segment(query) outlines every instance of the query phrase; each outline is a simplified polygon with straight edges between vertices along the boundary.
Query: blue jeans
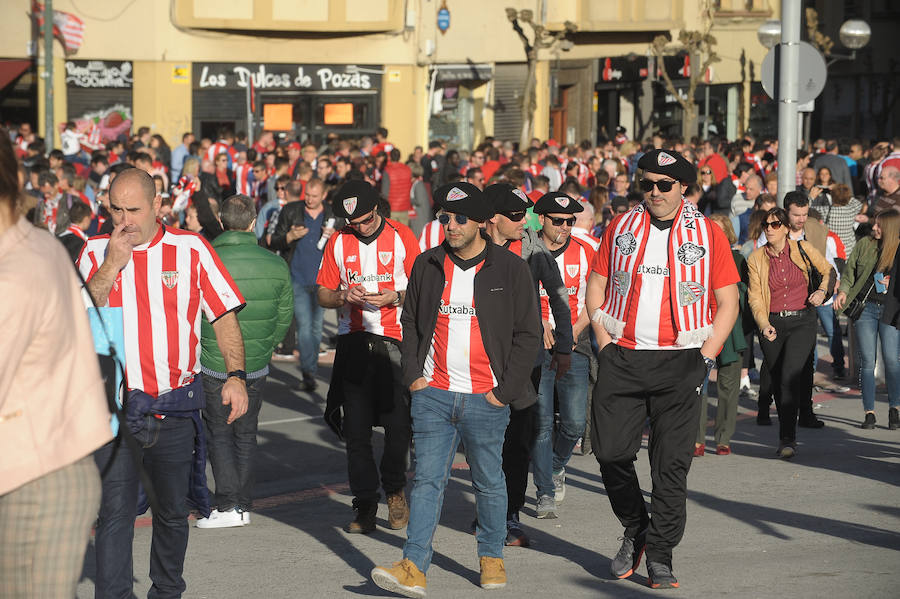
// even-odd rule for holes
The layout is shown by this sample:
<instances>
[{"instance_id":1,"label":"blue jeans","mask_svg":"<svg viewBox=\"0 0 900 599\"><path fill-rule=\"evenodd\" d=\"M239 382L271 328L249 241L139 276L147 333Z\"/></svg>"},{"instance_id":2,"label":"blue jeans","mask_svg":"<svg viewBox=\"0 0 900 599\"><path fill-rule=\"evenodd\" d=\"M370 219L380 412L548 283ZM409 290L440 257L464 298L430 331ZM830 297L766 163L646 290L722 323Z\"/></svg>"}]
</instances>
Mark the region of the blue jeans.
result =
<instances>
[{"instance_id":1,"label":"blue jeans","mask_svg":"<svg viewBox=\"0 0 900 599\"><path fill-rule=\"evenodd\" d=\"M833 361L833 368L836 370L843 370L845 355L841 330L833 307L831 304L816 307L818 316L829 342L830 353ZM816 357L814 361L814 369L817 362L817 350L813 353Z\"/></svg>"},{"instance_id":2,"label":"blue jeans","mask_svg":"<svg viewBox=\"0 0 900 599\"><path fill-rule=\"evenodd\" d=\"M561 471L569 461L577 441L585 432L587 396L589 385L589 358L577 352L571 353L571 367L561 379L556 380L556 372L549 367L552 355L549 351L545 351L538 394L535 438L532 453L532 464L534 481L537 488L537 497L545 495L554 496L552 473ZM554 388L558 394L559 404L559 427L554 432Z\"/></svg>"},{"instance_id":3,"label":"blue jeans","mask_svg":"<svg viewBox=\"0 0 900 599\"><path fill-rule=\"evenodd\" d=\"M875 368L878 338L880 338L890 407L900 407L900 362L898 358L900 343L900 331L892 326L880 322L883 310L883 304L867 302L862 313L854 326L858 354L860 383L864 411L875 411Z\"/></svg>"},{"instance_id":4,"label":"blue jeans","mask_svg":"<svg viewBox=\"0 0 900 599\"><path fill-rule=\"evenodd\" d=\"M226 511L235 507L248 512L252 506L252 493L254 481L253 462L256 453L258 420L266 377L247 380L248 408L246 414L230 424L226 423L231 411L231 406L222 404L221 394L225 381L203 374L204 394L206 405L202 412L207 443L208 458L215 480L215 503L219 511Z\"/></svg>"},{"instance_id":5,"label":"blue jeans","mask_svg":"<svg viewBox=\"0 0 900 599\"><path fill-rule=\"evenodd\" d=\"M463 442L475 492L478 527L476 534L478 556L501 557L506 535L507 493L501 458L505 431L509 421L510 408L492 406L483 395L452 392L427 387L412 394L411 412L416 465L413 489L410 496L410 517L402 556L409 559L423 572L427 571L433 555L432 539L440 518L444 494L459 442Z\"/></svg>"},{"instance_id":6,"label":"blue jeans","mask_svg":"<svg viewBox=\"0 0 900 599\"><path fill-rule=\"evenodd\" d=\"M150 576L152 583L148 598L180 598L187 586L182 576L189 531L187 498L194 446L195 427L191 418L166 417L160 420L148 414L146 427L135 436L142 449L142 459L159 501L160 513L154 512L150 561ZM102 483L102 497L95 537L97 571L94 597L119 599L132 597L133 572L132 555L133 532L137 509L138 477L132 457L123 440ZM113 441L95 451L95 459L101 473L113 455Z\"/></svg>"},{"instance_id":7,"label":"blue jeans","mask_svg":"<svg viewBox=\"0 0 900 599\"><path fill-rule=\"evenodd\" d=\"M322 338L324 309L319 305L317 297L317 285L305 286L295 282L293 286L294 294L294 312L297 324L297 346L300 356L300 369L304 375L314 376L317 371L319 347Z\"/></svg>"}]
</instances>

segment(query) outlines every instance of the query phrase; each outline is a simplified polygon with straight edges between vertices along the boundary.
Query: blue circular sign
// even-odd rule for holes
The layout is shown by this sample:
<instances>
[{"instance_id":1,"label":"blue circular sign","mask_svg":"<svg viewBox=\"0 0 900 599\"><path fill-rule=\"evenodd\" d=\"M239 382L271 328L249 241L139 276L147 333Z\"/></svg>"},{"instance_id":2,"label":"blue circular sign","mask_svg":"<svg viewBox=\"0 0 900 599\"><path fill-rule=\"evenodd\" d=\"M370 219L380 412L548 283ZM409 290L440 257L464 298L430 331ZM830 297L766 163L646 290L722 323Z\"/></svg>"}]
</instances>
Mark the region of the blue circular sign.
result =
<instances>
[{"instance_id":1,"label":"blue circular sign","mask_svg":"<svg viewBox=\"0 0 900 599\"><path fill-rule=\"evenodd\" d=\"M437 24L440 31L444 32L449 28L450 24L450 11L446 8L441 8L438 13L438 17Z\"/></svg>"}]
</instances>

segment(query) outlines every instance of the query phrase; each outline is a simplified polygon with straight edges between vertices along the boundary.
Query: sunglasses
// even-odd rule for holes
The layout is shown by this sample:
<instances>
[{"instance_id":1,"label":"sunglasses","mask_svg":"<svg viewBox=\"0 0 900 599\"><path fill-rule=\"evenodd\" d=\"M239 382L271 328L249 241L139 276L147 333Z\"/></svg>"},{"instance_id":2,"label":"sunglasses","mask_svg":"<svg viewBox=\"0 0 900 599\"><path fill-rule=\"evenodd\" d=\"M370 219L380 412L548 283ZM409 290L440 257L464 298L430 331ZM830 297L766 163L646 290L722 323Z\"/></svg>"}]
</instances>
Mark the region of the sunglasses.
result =
<instances>
[{"instance_id":1,"label":"sunglasses","mask_svg":"<svg viewBox=\"0 0 900 599\"><path fill-rule=\"evenodd\" d=\"M286 186L276 186L276 191L284 191L286 188Z\"/></svg>"},{"instance_id":2,"label":"sunglasses","mask_svg":"<svg viewBox=\"0 0 900 599\"><path fill-rule=\"evenodd\" d=\"M460 225L466 225L469 219L466 215L454 213L452 216L456 223ZM438 220L441 225L449 225L451 221L451 215L446 213L438 215Z\"/></svg>"},{"instance_id":3,"label":"sunglasses","mask_svg":"<svg viewBox=\"0 0 900 599\"><path fill-rule=\"evenodd\" d=\"M514 222L518 222L522 220L526 215L526 211L517 211L515 212L501 212L502 215L508 219Z\"/></svg>"},{"instance_id":4,"label":"sunglasses","mask_svg":"<svg viewBox=\"0 0 900 599\"><path fill-rule=\"evenodd\" d=\"M654 181L645 179L641 179L639 183L641 190L646 193L652 192L655 185L661 193L669 192L677 182L673 180L664 180Z\"/></svg>"},{"instance_id":5,"label":"sunglasses","mask_svg":"<svg viewBox=\"0 0 900 599\"><path fill-rule=\"evenodd\" d=\"M783 223L779 221L769 221L764 224L765 229L766 228L772 228L770 229L776 230L782 227Z\"/></svg>"},{"instance_id":6,"label":"sunglasses","mask_svg":"<svg viewBox=\"0 0 900 599\"><path fill-rule=\"evenodd\" d=\"M370 224L375 220L375 215L374 210L368 217L360 221L352 222L354 221L348 221L348 225L352 227L357 228Z\"/></svg>"},{"instance_id":7,"label":"sunglasses","mask_svg":"<svg viewBox=\"0 0 900 599\"><path fill-rule=\"evenodd\" d=\"M712 171L710 170L704 170L699 174L704 175L711 175L712 173Z\"/></svg>"},{"instance_id":8,"label":"sunglasses","mask_svg":"<svg viewBox=\"0 0 900 599\"><path fill-rule=\"evenodd\" d=\"M552 217L548 216L547 218L553 225L558 227L564 224L570 227L574 226L575 222L575 217L564 218L558 217Z\"/></svg>"}]
</instances>

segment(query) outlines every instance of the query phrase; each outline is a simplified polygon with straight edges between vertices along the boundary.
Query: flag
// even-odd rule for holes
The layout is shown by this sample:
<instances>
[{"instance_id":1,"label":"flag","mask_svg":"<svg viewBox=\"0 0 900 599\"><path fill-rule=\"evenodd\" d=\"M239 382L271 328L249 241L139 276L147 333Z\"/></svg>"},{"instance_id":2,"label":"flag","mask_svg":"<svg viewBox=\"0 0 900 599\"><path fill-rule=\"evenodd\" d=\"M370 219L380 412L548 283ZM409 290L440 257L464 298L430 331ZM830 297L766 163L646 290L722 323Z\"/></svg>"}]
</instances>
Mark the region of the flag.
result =
<instances>
[{"instance_id":1,"label":"flag","mask_svg":"<svg viewBox=\"0 0 900 599\"><path fill-rule=\"evenodd\" d=\"M54 36L61 40L67 54L75 53L83 43L84 22L76 16L70 13L54 10L53 13L53 32ZM37 2L33 2L32 7L34 17L37 19L39 27L43 27L44 23L44 5Z\"/></svg>"}]
</instances>

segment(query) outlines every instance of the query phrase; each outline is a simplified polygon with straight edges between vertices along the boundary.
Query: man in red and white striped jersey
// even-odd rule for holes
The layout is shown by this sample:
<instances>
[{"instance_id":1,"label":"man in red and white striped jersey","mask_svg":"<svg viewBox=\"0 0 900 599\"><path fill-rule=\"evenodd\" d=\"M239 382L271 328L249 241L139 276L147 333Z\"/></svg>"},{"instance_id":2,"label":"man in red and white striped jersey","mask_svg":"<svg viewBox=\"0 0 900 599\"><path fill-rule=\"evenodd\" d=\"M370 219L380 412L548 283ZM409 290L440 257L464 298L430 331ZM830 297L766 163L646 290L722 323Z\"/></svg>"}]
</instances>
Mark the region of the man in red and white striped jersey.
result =
<instances>
[{"instance_id":1,"label":"man in red and white striped jersey","mask_svg":"<svg viewBox=\"0 0 900 599\"><path fill-rule=\"evenodd\" d=\"M207 242L196 234L165 227L155 218L162 201L150 176L140 169L130 168L120 173L110 187L110 210L114 226L112 233L88 239L77 263L96 305L121 309L124 328L126 377L129 397L126 404L127 426L144 445L141 458L158 496L158 511L154 505L150 577L153 584L150 595L180 597L186 587L182 574L188 538L188 491L201 493L196 504L205 517L210 513L203 476L201 488L190 489L191 481L205 465L200 410L204 403L200 373L200 319L201 309L213 326L229 374L222 391L222 404L231 406L229 423L241 417L247 410L243 341L235 312L245 305L240 291ZM97 553L97 596L130 596L132 587L132 555L133 523L137 513L138 473L125 445L115 453L111 443L97 451L96 458L102 470L111 460L109 475L105 477L95 544Z\"/></svg>"},{"instance_id":2,"label":"man in red and white striped jersey","mask_svg":"<svg viewBox=\"0 0 900 599\"><path fill-rule=\"evenodd\" d=\"M506 489L502 465L502 448L510 411L508 406L525 392L540 342L536 297L526 262L493 243L483 232L483 224L494 212L479 188L461 181L440 187L434 193L446 239L441 245L422 254L414 264L403 316L403 378L411 393L412 417L415 424L416 473L403 560L392 567L375 567L371 577L379 587L411 597L425 596L426 572L431 562L433 535L438 523L448 469L461 441L464 445L475 491L478 527L476 533L482 588L491 589L506 586L506 575L502 558L505 534Z\"/></svg>"},{"instance_id":3,"label":"man in red and white striped jersey","mask_svg":"<svg viewBox=\"0 0 900 599\"><path fill-rule=\"evenodd\" d=\"M319 305L339 310L338 338L325 414L326 422L346 440L349 480L356 517L344 530L351 533L374 532L380 487L387 495L389 527L399 529L406 525L409 513L404 491L411 434L408 405L400 371L401 309L413 263L419 251L415 235L404 225L377 213L378 191L365 181L350 180L336 191L332 201L335 216L348 219L348 226L330 237L325 247L317 280ZM379 469L375 464L371 439L373 426L383 426L385 430L383 454Z\"/></svg>"},{"instance_id":4,"label":"man in red and white striped jersey","mask_svg":"<svg viewBox=\"0 0 900 599\"><path fill-rule=\"evenodd\" d=\"M234 139L234 132L228 128L224 128L219 131L219 139L214 143L209 146L204 157L211 162L215 163L216 158L220 153L225 153L228 158L228 169L231 170L237 161L237 150L233 147Z\"/></svg>"},{"instance_id":5,"label":"man in red and white striped jersey","mask_svg":"<svg viewBox=\"0 0 900 599\"><path fill-rule=\"evenodd\" d=\"M674 150L654 150L643 155L638 164L644 201L611 222L604 234L588 283L586 303L600 348L598 378L592 401L592 444L611 506L625 529L623 542L609 569L617 579L632 576L646 548L649 585L654 589L679 586L672 572L672 552L683 536L686 516L687 475L692 459L701 387L738 315L737 272L728 241L721 229L682 198L686 188L696 180L696 167ZM653 484L651 514L647 510L634 465L648 413L651 430L649 454Z\"/></svg>"},{"instance_id":6,"label":"man in red and white striped jersey","mask_svg":"<svg viewBox=\"0 0 900 599\"><path fill-rule=\"evenodd\" d=\"M533 474L538 502L537 513L539 518L556 517L558 505L565 498L565 468L580 437L584 434L591 359L593 355L588 332L589 319L585 307L585 295L595 250L572 235L577 213L584 212L584 206L564 193L559 191L546 193L535 204L534 213L538 215L541 225L540 238L555 260L567 294L570 320L575 341L569 369L559 378L552 369L553 349L543 351L537 407L535 438L532 453ZM556 328L547 293L542 287L540 293L542 320L549 322L551 330ZM559 423L554 427L554 393L559 397Z\"/></svg>"}]
</instances>

